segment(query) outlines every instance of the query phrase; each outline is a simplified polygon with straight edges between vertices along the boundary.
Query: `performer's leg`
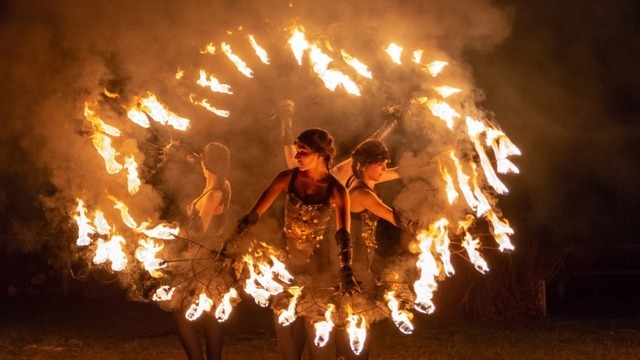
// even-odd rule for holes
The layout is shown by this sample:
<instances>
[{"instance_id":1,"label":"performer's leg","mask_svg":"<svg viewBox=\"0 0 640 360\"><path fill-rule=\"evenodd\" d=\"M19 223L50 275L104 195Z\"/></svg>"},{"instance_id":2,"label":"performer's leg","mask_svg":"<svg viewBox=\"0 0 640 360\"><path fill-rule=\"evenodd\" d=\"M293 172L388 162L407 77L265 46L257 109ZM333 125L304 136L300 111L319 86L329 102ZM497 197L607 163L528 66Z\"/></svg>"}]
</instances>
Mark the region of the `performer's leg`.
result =
<instances>
[{"instance_id":1,"label":"performer's leg","mask_svg":"<svg viewBox=\"0 0 640 360\"><path fill-rule=\"evenodd\" d=\"M335 342L330 338L328 342L322 347L317 347L314 342L315 340L315 331L314 327L312 323L306 319L304 319L304 322L306 330L306 336L308 344L310 360L321 360L335 358Z\"/></svg>"},{"instance_id":2,"label":"performer's leg","mask_svg":"<svg viewBox=\"0 0 640 360\"><path fill-rule=\"evenodd\" d=\"M222 328L222 324L219 323L211 313L201 314L204 329L206 348L207 360L221 360L222 358L223 339Z\"/></svg>"},{"instance_id":3,"label":"performer's leg","mask_svg":"<svg viewBox=\"0 0 640 360\"><path fill-rule=\"evenodd\" d=\"M176 322L177 332L182 345L187 355L189 360L204 360L198 332L194 323L186 319L183 311L178 310L173 312L174 317Z\"/></svg>"},{"instance_id":4,"label":"performer's leg","mask_svg":"<svg viewBox=\"0 0 640 360\"><path fill-rule=\"evenodd\" d=\"M351 348L350 343L349 336L345 328L335 328L336 342L336 350L337 354L336 358L342 360L368 359L371 346L371 333L370 329L367 329L367 333L364 345L359 355L356 355Z\"/></svg>"},{"instance_id":5,"label":"performer's leg","mask_svg":"<svg viewBox=\"0 0 640 360\"><path fill-rule=\"evenodd\" d=\"M274 314L274 323L278 347L282 360L299 360L301 357L304 349L305 337L304 321L299 318L287 326L283 326L278 323L278 316Z\"/></svg>"}]
</instances>

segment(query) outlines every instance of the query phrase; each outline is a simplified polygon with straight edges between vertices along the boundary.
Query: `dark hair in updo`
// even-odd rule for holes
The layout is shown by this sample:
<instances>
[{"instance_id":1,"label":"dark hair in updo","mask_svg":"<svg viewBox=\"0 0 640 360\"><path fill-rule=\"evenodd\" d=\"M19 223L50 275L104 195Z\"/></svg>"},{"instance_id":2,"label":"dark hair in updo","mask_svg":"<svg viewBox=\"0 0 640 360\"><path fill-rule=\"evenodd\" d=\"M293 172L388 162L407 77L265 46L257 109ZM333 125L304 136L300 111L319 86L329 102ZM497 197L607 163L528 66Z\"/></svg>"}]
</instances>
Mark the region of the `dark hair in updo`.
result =
<instances>
[{"instance_id":1,"label":"dark hair in updo","mask_svg":"<svg viewBox=\"0 0 640 360\"><path fill-rule=\"evenodd\" d=\"M225 181L228 176L228 172L230 163L230 154L229 150L225 145L215 142L211 142L204 147L201 157L206 170L218 176L220 185L224 184Z\"/></svg>"},{"instance_id":2,"label":"dark hair in updo","mask_svg":"<svg viewBox=\"0 0 640 360\"><path fill-rule=\"evenodd\" d=\"M352 161L352 172L357 178L361 178L361 173L364 167L371 164L376 164L390 159L388 151L385 145L380 140L370 139L363 142L354 149L351 155Z\"/></svg>"},{"instance_id":3,"label":"dark hair in updo","mask_svg":"<svg viewBox=\"0 0 640 360\"><path fill-rule=\"evenodd\" d=\"M336 150L335 151L334 141L330 134L325 130L318 128L314 128L303 131L297 138L295 143L302 143L308 146L314 152L322 156L325 161L327 168L329 168L332 161L335 156Z\"/></svg>"}]
</instances>

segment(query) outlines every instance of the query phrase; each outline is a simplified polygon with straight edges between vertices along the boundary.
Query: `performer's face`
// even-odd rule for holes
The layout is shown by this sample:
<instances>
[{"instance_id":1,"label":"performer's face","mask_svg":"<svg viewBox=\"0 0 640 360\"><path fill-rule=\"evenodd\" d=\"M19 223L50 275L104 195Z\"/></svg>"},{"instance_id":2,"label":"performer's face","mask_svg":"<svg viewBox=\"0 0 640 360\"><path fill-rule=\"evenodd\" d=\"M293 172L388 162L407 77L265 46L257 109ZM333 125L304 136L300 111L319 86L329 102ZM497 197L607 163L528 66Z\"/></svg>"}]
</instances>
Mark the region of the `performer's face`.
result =
<instances>
[{"instance_id":1,"label":"performer's face","mask_svg":"<svg viewBox=\"0 0 640 360\"><path fill-rule=\"evenodd\" d=\"M317 166L317 162L322 160L321 156L312 150L305 144L298 141L295 145L296 151L295 159L300 170L305 170Z\"/></svg>"},{"instance_id":2,"label":"performer's face","mask_svg":"<svg viewBox=\"0 0 640 360\"><path fill-rule=\"evenodd\" d=\"M384 160L384 161L378 163L366 165L364 169L364 173L366 177L374 181L379 181L382 176L387 170L387 166L388 160Z\"/></svg>"}]
</instances>

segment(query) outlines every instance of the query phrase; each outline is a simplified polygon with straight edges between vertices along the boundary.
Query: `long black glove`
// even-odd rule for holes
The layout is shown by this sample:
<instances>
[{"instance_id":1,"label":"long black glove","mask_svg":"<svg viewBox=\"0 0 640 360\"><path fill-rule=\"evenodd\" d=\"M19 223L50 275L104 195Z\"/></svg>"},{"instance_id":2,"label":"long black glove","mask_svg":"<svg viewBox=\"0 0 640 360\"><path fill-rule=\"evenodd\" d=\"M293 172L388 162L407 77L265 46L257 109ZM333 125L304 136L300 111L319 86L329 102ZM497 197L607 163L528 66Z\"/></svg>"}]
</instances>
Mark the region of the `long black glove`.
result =
<instances>
[{"instance_id":1,"label":"long black glove","mask_svg":"<svg viewBox=\"0 0 640 360\"><path fill-rule=\"evenodd\" d=\"M399 228L403 231L413 235L415 235L418 231L421 223L417 220L409 218L404 215L399 211L397 209L393 209L393 214L396 225Z\"/></svg>"},{"instance_id":2,"label":"long black glove","mask_svg":"<svg viewBox=\"0 0 640 360\"><path fill-rule=\"evenodd\" d=\"M221 256L225 257L230 252L230 248L235 246L236 241L249 229L257 223L259 218L258 214L254 212L250 212L245 215L240 219L238 221L233 233L225 240L219 252L212 251L214 256Z\"/></svg>"},{"instance_id":3,"label":"long black glove","mask_svg":"<svg viewBox=\"0 0 640 360\"><path fill-rule=\"evenodd\" d=\"M341 228L336 232L335 237L336 243L339 250L338 256L340 261L340 268L339 272L340 284L340 291L343 293L347 293L360 292L360 290L351 267L352 257L352 247L350 235L344 228Z\"/></svg>"}]
</instances>

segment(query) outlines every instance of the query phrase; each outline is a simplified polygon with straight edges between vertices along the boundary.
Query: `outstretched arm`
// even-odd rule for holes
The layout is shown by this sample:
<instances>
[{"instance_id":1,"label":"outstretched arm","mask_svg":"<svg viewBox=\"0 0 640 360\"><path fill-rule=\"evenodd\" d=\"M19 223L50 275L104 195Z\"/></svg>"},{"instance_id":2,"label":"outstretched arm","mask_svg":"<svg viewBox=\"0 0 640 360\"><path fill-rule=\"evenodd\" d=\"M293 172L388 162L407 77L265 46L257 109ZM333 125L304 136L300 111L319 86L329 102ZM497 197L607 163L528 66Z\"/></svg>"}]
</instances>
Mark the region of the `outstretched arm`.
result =
<instances>
[{"instance_id":1,"label":"outstretched arm","mask_svg":"<svg viewBox=\"0 0 640 360\"><path fill-rule=\"evenodd\" d=\"M293 101L288 99L286 99L279 102L275 108L272 119L277 119L280 121L282 142L284 155L287 166L290 169L296 167L296 163L295 159L296 151L294 144L293 145L295 139L293 133L292 128L293 114L295 109L295 105Z\"/></svg>"}]
</instances>

